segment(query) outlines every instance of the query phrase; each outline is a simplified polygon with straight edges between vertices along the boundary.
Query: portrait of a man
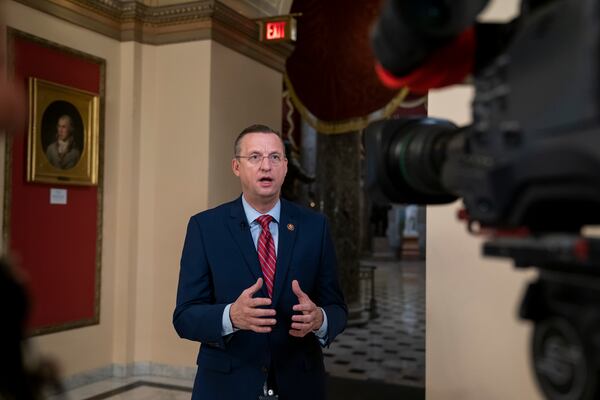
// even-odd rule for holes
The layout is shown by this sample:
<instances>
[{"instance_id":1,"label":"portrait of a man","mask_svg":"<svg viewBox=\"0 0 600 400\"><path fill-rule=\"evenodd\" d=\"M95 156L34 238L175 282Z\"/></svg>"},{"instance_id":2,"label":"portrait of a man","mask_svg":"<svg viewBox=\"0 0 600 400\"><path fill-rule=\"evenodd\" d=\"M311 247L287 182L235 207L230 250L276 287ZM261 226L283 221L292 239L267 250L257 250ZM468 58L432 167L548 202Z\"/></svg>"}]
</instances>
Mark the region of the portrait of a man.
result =
<instances>
[{"instance_id":1,"label":"portrait of a man","mask_svg":"<svg viewBox=\"0 0 600 400\"><path fill-rule=\"evenodd\" d=\"M36 78L30 76L30 117L27 162L27 182L59 183L65 185L96 185L98 181L100 107L98 95Z\"/></svg>"},{"instance_id":2,"label":"portrait of a man","mask_svg":"<svg viewBox=\"0 0 600 400\"><path fill-rule=\"evenodd\" d=\"M69 169L74 167L80 159L81 151L78 143L76 143L74 135L74 126L72 118L66 114L59 117L56 126L56 140L49 145L46 150L46 155L50 163L55 167L61 169Z\"/></svg>"}]
</instances>

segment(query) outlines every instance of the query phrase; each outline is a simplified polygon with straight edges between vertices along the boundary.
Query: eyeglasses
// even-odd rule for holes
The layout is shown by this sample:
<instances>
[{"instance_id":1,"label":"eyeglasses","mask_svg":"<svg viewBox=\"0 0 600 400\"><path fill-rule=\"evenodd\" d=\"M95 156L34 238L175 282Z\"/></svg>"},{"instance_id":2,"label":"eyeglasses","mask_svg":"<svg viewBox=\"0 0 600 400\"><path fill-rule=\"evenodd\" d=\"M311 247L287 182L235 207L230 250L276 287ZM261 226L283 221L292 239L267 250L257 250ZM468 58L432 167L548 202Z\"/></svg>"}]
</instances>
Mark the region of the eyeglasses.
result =
<instances>
[{"instance_id":1,"label":"eyeglasses","mask_svg":"<svg viewBox=\"0 0 600 400\"><path fill-rule=\"evenodd\" d=\"M250 164L256 166L261 164L264 158L268 158L272 166L276 166L280 165L285 158L282 154L278 153L272 153L267 156L263 156L259 154L255 153L248 156L234 156L238 159L242 158L247 160Z\"/></svg>"}]
</instances>

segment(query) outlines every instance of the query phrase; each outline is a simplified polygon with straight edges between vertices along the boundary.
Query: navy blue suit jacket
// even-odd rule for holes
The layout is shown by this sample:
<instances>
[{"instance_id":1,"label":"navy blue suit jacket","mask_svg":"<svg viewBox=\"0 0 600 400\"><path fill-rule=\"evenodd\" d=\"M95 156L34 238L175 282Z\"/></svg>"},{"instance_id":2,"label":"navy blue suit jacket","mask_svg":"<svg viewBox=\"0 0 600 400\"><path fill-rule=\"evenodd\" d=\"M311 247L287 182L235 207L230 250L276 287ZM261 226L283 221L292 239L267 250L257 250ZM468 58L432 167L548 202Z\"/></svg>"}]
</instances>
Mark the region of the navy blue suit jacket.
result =
<instances>
[{"instance_id":1,"label":"navy blue suit jacket","mask_svg":"<svg viewBox=\"0 0 600 400\"><path fill-rule=\"evenodd\" d=\"M262 274L257 255L240 197L234 201L195 215L189 221L182 256L176 307L173 318L175 329L182 338L203 342L197 360L198 368L192 399L256 400L262 392L268 367L273 366L281 399L290 400L323 399L325 390L325 377L321 347L315 335L311 333L300 339L289 335L293 307L298 301L291 288L292 280L297 279L303 291L309 295L313 302L325 310L328 320L327 345L344 329L347 319L347 310L336 272L336 257L325 216L282 199L279 226L278 252L272 305L276 310L277 323L271 333L263 334L240 330L226 337L221 336L223 310L226 305L235 301L242 291L254 284ZM256 297L267 297L266 288L265 284Z\"/></svg>"}]
</instances>

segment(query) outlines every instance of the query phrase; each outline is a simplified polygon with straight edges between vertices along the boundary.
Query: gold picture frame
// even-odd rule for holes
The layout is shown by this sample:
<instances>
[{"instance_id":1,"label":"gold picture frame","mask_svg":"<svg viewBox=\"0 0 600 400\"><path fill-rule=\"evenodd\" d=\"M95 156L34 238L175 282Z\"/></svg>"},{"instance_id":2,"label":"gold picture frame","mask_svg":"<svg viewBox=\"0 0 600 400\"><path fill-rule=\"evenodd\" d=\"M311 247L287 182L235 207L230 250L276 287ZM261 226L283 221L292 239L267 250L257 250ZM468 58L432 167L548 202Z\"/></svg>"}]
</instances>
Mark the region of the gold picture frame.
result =
<instances>
[{"instance_id":1,"label":"gold picture frame","mask_svg":"<svg viewBox=\"0 0 600 400\"><path fill-rule=\"evenodd\" d=\"M27 176L27 182L36 182L93 186L98 184L99 147L99 96L93 93L36 78L29 77L29 114Z\"/></svg>"}]
</instances>

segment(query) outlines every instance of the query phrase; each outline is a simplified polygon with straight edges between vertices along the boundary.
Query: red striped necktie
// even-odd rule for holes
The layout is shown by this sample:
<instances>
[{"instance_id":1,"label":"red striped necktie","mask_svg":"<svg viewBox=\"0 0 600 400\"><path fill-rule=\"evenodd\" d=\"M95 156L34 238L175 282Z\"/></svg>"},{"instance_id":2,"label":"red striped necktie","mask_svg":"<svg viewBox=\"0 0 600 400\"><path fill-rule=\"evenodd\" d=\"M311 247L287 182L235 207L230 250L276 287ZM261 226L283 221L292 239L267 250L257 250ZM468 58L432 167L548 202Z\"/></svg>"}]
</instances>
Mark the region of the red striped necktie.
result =
<instances>
[{"instance_id":1,"label":"red striped necktie","mask_svg":"<svg viewBox=\"0 0 600 400\"><path fill-rule=\"evenodd\" d=\"M276 257L274 241L269 228L269 224L273 218L269 215L263 215L257 218L258 223L260 224L262 229L257 244L257 250L265 284L266 284L269 297L272 297L274 279L276 264Z\"/></svg>"}]
</instances>

